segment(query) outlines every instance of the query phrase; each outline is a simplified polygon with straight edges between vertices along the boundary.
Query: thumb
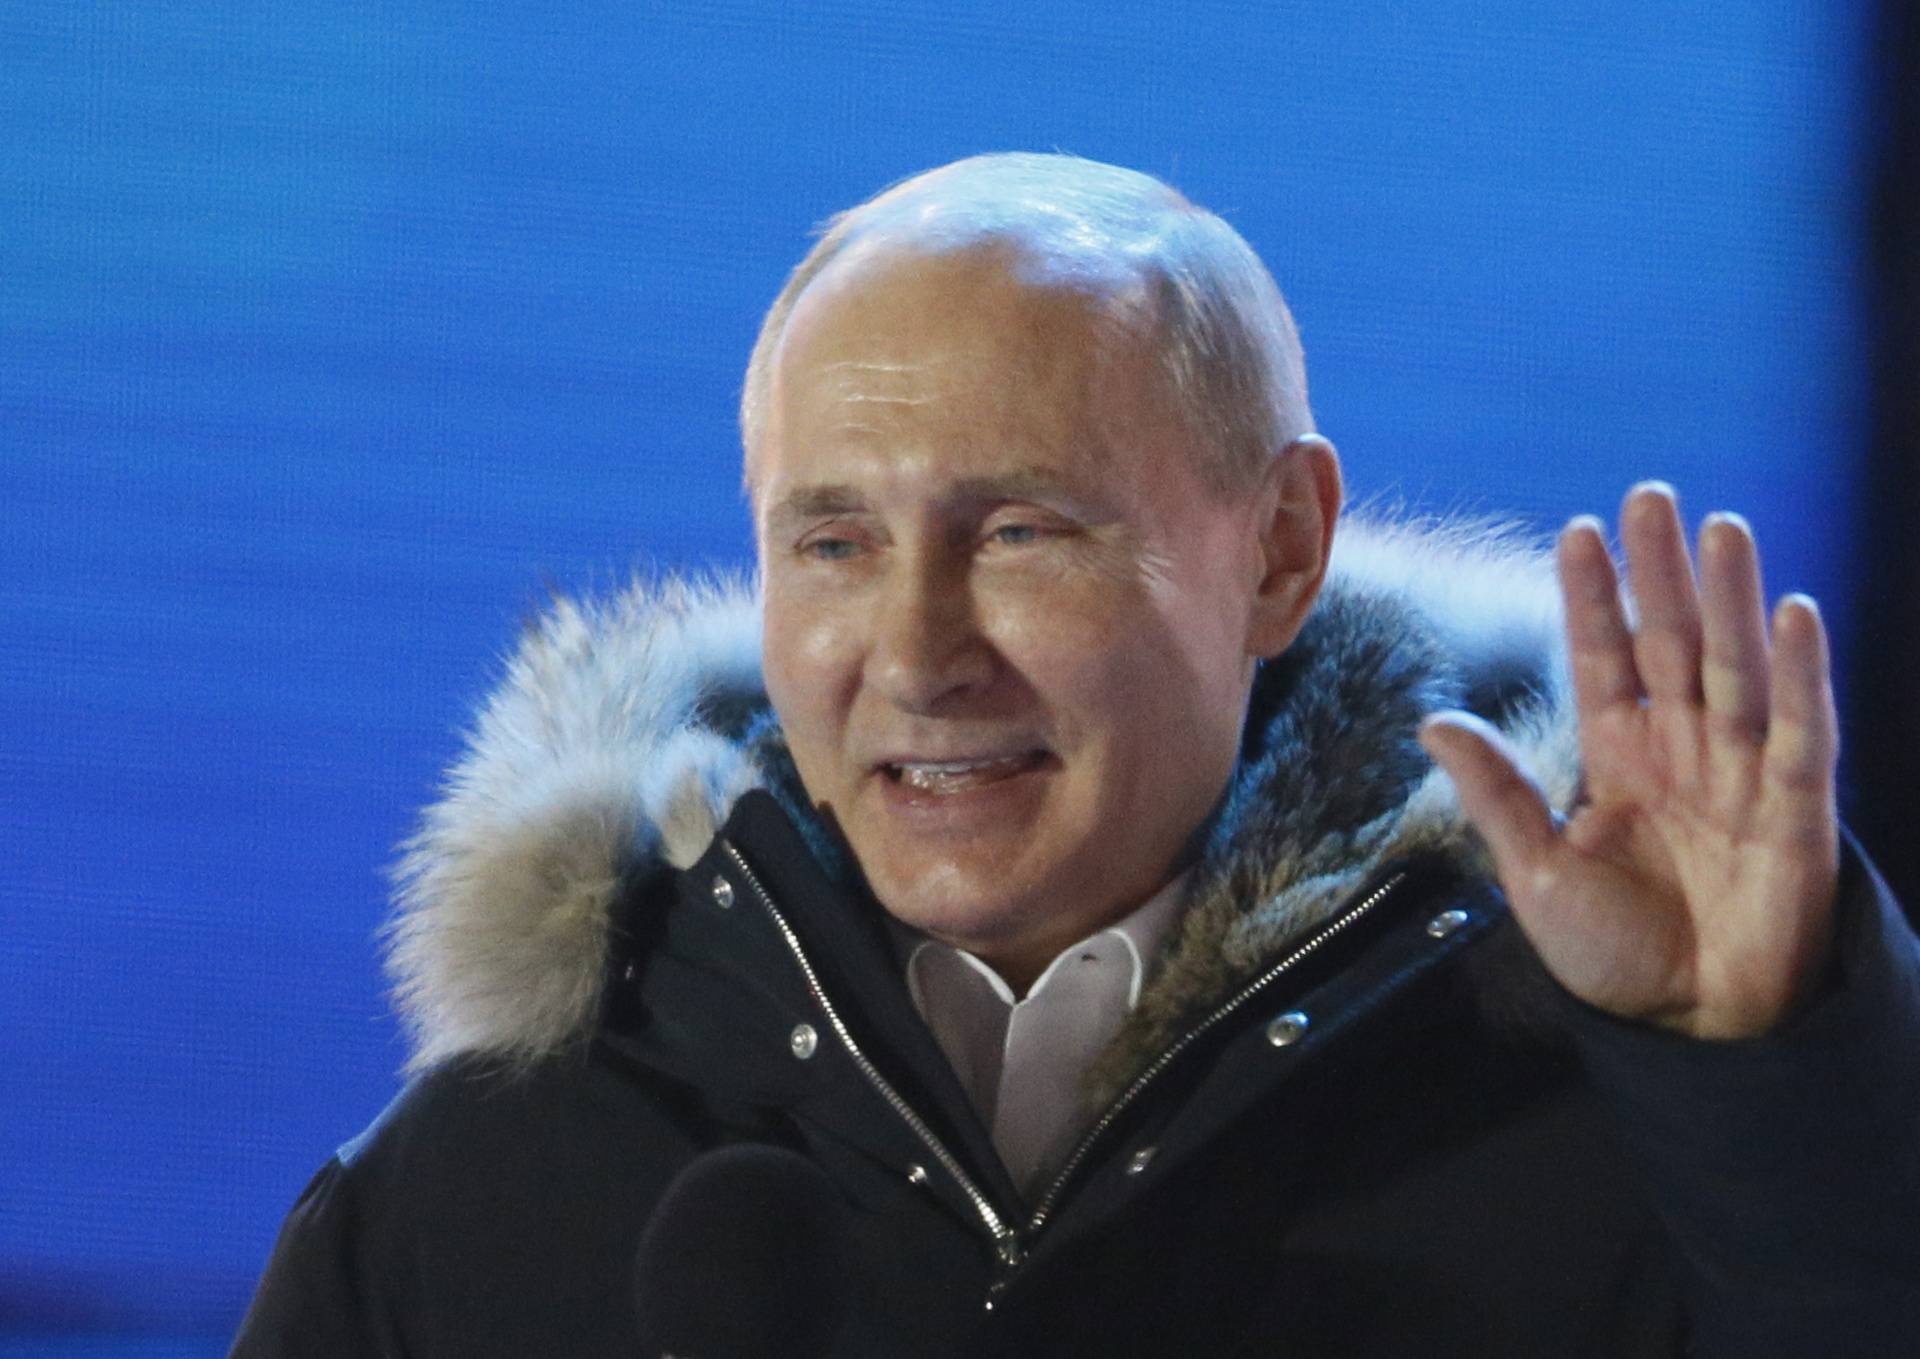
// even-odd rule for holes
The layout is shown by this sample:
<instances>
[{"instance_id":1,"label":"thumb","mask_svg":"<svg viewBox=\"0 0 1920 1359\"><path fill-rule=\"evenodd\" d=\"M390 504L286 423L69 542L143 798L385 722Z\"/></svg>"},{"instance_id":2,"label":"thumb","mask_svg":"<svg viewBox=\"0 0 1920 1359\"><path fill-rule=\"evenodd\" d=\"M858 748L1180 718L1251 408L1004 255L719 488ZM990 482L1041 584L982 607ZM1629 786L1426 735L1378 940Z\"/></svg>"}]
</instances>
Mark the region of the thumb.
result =
<instances>
[{"instance_id":1,"label":"thumb","mask_svg":"<svg viewBox=\"0 0 1920 1359\"><path fill-rule=\"evenodd\" d=\"M1536 784L1520 769L1507 742L1490 724L1466 712L1452 711L1429 715L1417 733L1424 749L1454 782L1465 814L1489 847L1497 875L1511 900L1558 847L1559 840L1550 808Z\"/></svg>"}]
</instances>

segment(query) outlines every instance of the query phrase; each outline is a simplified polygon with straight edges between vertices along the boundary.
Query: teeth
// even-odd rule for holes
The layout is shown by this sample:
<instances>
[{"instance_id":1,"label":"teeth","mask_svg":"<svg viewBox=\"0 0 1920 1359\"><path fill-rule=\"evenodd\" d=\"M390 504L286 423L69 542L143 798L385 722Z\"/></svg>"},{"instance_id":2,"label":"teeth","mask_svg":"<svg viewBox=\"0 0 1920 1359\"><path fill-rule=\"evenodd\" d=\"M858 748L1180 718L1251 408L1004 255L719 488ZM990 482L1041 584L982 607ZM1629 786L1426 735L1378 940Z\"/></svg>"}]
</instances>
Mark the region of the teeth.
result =
<instances>
[{"instance_id":1,"label":"teeth","mask_svg":"<svg viewBox=\"0 0 1920 1359\"><path fill-rule=\"evenodd\" d=\"M918 791L937 793L949 793L980 785L1013 772L1032 760L1031 753L985 760L901 763L894 766L902 782Z\"/></svg>"}]
</instances>

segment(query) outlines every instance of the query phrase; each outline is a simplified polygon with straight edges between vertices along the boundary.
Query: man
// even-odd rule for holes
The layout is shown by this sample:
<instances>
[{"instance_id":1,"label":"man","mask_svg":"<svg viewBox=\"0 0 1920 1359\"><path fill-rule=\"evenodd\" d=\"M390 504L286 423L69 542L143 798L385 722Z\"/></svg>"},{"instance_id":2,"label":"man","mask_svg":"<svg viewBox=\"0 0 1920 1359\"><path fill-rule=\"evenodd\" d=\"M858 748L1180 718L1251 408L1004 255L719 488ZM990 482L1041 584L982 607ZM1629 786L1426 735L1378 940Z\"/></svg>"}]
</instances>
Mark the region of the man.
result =
<instances>
[{"instance_id":1,"label":"man","mask_svg":"<svg viewBox=\"0 0 1920 1359\"><path fill-rule=\"evenodd\" d=\"M1818 611L1798 597L1765 614L1753 541L1737 517L1708 519L1696 577L1670 491L1632 491L1621 523L1638 615L1629 621L1598 524L1575 520L1558 547L1564 624L1534 559L1510 546L1337 521L1342 487L1333 448L1313 430L1295 329L1266 271L1227 226L1146 177L1060 156L970 159L908 181L837 220L774 303L749 369L741 417L765 597L761 656L751 600L683 586L557 609L527 640L407 858L393 953L419 1074L382 1120L321 1171L290 1217L236 1354L634 1354L632 1270L650 1220L639 1308L672 1311L681 1243L757 1232L726 1195L668 1186L736 1144L786 1148L833 1206L767 1228L832 1261L802 1294L718 1264L695 1289L836 1317L821 1344L844 1354L1895 1354L1920 1342L1920 1287L1903 1251L1920 1210L1920 947L1834 823L1834 722Z\"/></svg>"}]
</instances>

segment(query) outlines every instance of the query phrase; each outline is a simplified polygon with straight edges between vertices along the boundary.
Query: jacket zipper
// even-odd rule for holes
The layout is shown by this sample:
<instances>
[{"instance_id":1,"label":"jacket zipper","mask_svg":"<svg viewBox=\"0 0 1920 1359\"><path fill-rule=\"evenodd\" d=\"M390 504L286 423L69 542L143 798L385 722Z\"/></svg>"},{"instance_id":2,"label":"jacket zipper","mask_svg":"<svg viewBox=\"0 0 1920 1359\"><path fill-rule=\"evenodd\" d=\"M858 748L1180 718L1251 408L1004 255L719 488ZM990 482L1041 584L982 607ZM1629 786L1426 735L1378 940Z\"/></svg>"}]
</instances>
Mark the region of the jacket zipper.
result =
<instances>
[{"instance_id":1,"label":"jacket zipper","mask_svg":"<svg viewBox=\"0 0 1920 1359\"><path fill-rule=\"evenodd\" d=\"M766 911L802 972L809 991L838 1040L870 1085L889 1104L961 1188L993 1239L998 1259L1004 1268L1013 1268L1024 1257L1017 1232L998 1212L991 1201L928 1126L864 1054L827 995L796 933L744 857L730 841L722 840L721 847Z\"/></svg>"},{"instance_id":2,"label":"jacket zipper","mask_svg":"<svg viewBox=\"0 0 1920 1359\"><path fill-rule=\"evenodd\" d=\"M1150 1084L1199 1039L1241 1009L1267 987L1375 909L1408 877L1399 870L1369 893L1334 916L1160 1053L1127 1087L1082 1136L1029 1219L1023 1233L1010 1226L956 1158L864 1054L827 995L796 933L742 854L730 841L721 841L722 849L768 914L802 972L809 991L839 1041L869 1084L896 1112L963 1191L994 1241L996 1254L1004 1273L988 1292L985 1306L990 1310L1027 1254L1023 1237L1030 1241L1047 1225L1063 1191L1103 1135L1138 1098Z\"/></svg>"},{"instance_id":3,"label":"jacket zipper","mask_svg":"<svg viewBox=\"0 0 1920 1359\"><path fill-rule=\"evenodd\" d=\"M1304 961L1359 920L1373 911L1408 875L1398 870L1372 891L1318 927L1315 931L1166 1048L1122 1091L1080 1139L1032 1213L1023 1234L1030 1240L1046 1226L1065 1188L1102 1136L1157 1078L1195 1042L1237 1012L1274 981Z\"/></svg>"}]
</instances>

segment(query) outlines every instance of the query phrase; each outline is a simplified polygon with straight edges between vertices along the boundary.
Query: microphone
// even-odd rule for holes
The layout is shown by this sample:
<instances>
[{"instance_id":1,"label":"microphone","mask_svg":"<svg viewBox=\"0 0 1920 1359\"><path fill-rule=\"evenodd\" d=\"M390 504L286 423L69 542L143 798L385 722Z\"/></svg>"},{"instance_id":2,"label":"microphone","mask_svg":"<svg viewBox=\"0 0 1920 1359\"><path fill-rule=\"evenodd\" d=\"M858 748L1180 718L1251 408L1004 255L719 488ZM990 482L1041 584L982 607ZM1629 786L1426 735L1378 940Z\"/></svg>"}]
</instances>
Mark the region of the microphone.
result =
<instances>
[{"instance_id":1,"label":"microphone","mask_svg":"<svg viewBox=\"0 0 1920 1359\"><path fill-rule=\"evenodd\" d=\"M714 1150L694 1160L669 1184L643 1234L636 1259L635 1292L644 1355L651 1359L810 1359L828 1354L846 1300L847 1208L822 1170L792 1151L759 1144L742 1144Z\"/></svg>"}]
</instances>

